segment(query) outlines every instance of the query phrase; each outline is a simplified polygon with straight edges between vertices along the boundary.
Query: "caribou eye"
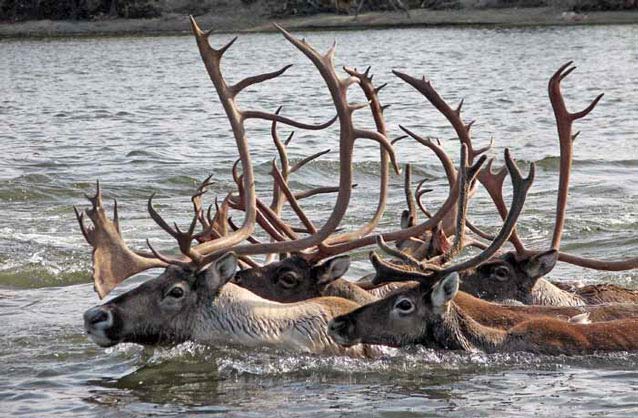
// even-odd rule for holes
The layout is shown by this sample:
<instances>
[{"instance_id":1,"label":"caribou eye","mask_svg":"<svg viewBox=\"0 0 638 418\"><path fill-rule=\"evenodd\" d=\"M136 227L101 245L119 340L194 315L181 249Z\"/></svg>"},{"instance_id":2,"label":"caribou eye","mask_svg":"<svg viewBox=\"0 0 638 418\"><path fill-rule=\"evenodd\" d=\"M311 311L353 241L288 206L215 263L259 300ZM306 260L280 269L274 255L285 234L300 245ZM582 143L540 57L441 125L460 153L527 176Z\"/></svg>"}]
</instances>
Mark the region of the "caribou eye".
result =
<instances>
[{"instance_id":1,"label":"caribou eye","mask_svg":"<svg viewBox=\"0 0 638 418\"><path fill-rule=\"evenodd\" d=\"M500 266L495 269L493 273L496 278L501 281L506 281L509 277L509 272L508 268L503 266Z\"/></svg>"},{"instance_id":2,"label":"caribou eye","mask_svg":"<svg viewBox=\"0 0 638 418\"><path fill-rule=\"evenodd\" d=\"M167 295L177 299L181 298L184 294L184 290L180 287L173 287Z\"/></svg>"},{"instance_id":3,"label":"caribou eye","mask_svg":"<svg viewBox=\"0 0 638 418\"><path fill-rule=\"evenodd\" d=\"M298 281L296 276L292 273L286 273L278 277L278 280L281 285L285 288L289 289L294 287L298 285Z\"/></svg>"},{"instance_id":4,"label":"caribou eye","mask_svg":"<svg viewBox=\"0 0 638 418\"><path fill-rule=\"evenodd\" d=\"M414 310L414 306L412 302L408 299L401 299L395 304L395 308L402 312L403 313L408 313L413 311Z\"/></svg>"}]
</instances>

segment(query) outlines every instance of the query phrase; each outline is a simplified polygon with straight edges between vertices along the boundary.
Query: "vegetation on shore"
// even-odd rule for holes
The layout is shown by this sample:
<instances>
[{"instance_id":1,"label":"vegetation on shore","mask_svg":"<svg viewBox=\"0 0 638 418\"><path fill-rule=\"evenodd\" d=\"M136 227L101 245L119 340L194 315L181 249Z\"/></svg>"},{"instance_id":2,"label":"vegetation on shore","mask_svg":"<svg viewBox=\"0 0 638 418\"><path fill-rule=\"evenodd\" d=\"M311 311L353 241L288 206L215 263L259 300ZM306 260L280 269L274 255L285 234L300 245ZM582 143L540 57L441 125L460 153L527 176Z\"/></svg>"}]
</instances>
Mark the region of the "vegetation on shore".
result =
<instances>
[{"instance_id":1,"label":"vegetation on shore","mask_svg":"<svg viewBox=\"0 0 638 418\"><path fill-rule=\"evenodd\" d=\"M209 13L215 13L219 10L231 10L238 14L247 13L257 13L264 17L282 17L312 15L317 13L350 14L372 11L397 10L409 14L409 10L424 8L433 10L452 9L471 9L529 7L553 7L567 11L581 12L623 10L638 10L638 0L0 0L0 21L8 23L32 20L101 20L117 18L154 18L169 14L186 14L201 15Z\"/></svg>"}]
</instances>

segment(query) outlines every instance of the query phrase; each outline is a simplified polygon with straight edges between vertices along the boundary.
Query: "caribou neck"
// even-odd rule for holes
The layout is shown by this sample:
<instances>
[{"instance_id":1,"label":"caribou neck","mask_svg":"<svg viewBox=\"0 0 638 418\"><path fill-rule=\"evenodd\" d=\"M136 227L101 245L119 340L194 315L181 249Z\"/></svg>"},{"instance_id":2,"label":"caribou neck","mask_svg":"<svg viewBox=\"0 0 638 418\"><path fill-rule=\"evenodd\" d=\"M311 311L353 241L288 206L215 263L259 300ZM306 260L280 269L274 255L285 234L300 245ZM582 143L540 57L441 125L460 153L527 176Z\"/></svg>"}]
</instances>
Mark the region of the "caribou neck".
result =
<instances>
[{"instance_id":1,"label":"caribou neck","mask_svg":"<svg viewBox=\"0 0 638 418\"><path fill-rule=\"evenodd\" d=\"M432 335L430 337L435 343L437 348L454 349L459 349L467 351L474 351L479 350L487 352L496 352L503 343L506 337L506 331L491 328L480 324L467 314L458 306L453 302L449 305L449 310L444 316L430 327Z\"/></svg>"},{"instance_id":2,"label":"caribou neck","mask_svg":"<svg viewBox=\"0 0 638 418\"><path fill-rule=\"evenodd\" d=\"M322 292L321 291L322 296L332 296L339 297L353 301L361 305L372 303L379 299L379 298L372 293L365 290L355 284L345 279L339 278L326 285Z\"/></svg>"},{"instance_id":3,"label":"caribou neck","mask_svg":"<svg viewBox=\"0 0 638 418\"><path fill-rule=\"evenodd\" d=\"M205 303L199 313L200 317L194 326L193 337L194 341L239 344L245 346L261 346L265 345L298 351L332 354L346 354L358 356L368 356L367 348L360 345L345 349L337 345L327 334L327 323L335 314L331 308L331 298L314 299L302 302L285 304L264 299L243 288L228 282L220 291L213 301Z\"/></svg>"},{"instance_id":4,"label":"caribou neck","mask_svg":"<svg viewBox=\"0 0 638 418\"><path fill-rule=\"evenodd\" d=\"M536 283L532 290L530 297L531 300L525 302L534 305L559 306L582 306L586 305L583 299L577 295L571 293L561 289L541 277Z\"/></svg>"}]
</instances>

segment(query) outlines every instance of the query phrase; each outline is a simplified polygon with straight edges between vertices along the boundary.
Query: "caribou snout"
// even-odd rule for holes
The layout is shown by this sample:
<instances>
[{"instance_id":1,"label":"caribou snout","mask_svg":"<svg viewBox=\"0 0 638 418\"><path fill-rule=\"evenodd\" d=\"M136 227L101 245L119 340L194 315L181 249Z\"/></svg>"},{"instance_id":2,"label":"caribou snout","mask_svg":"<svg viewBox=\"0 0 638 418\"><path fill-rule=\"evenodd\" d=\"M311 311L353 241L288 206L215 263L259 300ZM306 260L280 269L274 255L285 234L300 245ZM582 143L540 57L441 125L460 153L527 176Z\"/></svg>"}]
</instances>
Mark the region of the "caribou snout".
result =
<instances>
[{"instance_id":1,"label":"caribou snout","mask_svg":"<svg viewBox=\"0 0 638 418\"><path fill-rule=\"evenodd\" d=\"M328 334L337 344L348 347L359 343L358 339L354 337L355 329L353 321L347 316L341 316L331 320L328 324Z\"/></svg>"},{"instance_id":2,"label":"caribou snout","mask_svg":"<svg viewBox=\"0 0 638 418\"><path fill-rule=\"evenodd\" d=\"M109 347L117 344L119 340L112 338L114 325L115 324L113 311L107 306L96 306L89 309L84 313L84 327L87 334L95 343L103 347Z\"/></svg>"}]
</instances>

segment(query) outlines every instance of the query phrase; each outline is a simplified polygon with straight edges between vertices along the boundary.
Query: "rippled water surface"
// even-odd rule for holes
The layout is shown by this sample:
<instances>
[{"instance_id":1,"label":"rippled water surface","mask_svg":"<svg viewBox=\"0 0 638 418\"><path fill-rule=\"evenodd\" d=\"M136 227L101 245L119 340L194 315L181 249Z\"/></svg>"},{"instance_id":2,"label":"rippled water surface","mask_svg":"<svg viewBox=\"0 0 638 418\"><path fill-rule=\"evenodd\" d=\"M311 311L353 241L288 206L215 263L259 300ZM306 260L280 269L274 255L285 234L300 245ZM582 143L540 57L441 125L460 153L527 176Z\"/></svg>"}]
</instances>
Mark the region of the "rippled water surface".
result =
<instances>
[{"instance_id":1,"label":"rippled water surface","mask_svg":"<svg viewBox=\"0 0 638 418\"><path fill-rule=\"evenodd\" d=\"M130 344L101 350L83 335L81 313L98 301L90 285L90 250L81 237L71 207L86 204L83 194L91 192L99 178L107 197L119 199L124 238L134 247L141 248L147 236L166 250L173 243L155 227L145 212L145 197L157 190L157 206L167 218L186 223L189 218L189 197L197 182L212 172L215 180L212 193L226 193L231 186L230 165L236 157L234 141L191 37L149 37L0 42L0 388L1 414L108 416L187 413L216 413L243 416L403 416L638 415L638 357L625 354L576 358L448 353L416 349L399 351L375 361L205 347L189 344L154 351ZM390 74L391 68L428 77L451 104L465 97L464 118L477 120L473 133L477 146L496 139L493 155L501 159L503 147L509 147L520 162L536 162L539 170L518 229L529 245L541 249L549 243L557 181L558 145L545 85L551 75L562 63L574 59L579 68L563 83L569 109L582 108L601 91L604 99L590 116L579 123L564 249L578 254L611 258L638 254L638 26L510 29L420 29L308 33L308 40L323 49L338 39L337 64L361 67L372 65L376 83L390 83L381 95L392 135L398 135L400 123L422 134L438 137L456 158L459 146L445 120L418 94ZM225 59L224 68L230 80L295 63L285 76L242 93L240 104L271 111L284 104L283 114L316 123L332 116L329 96L318 75L302 55L276 34L242 35ZM336 184L337 142L334 129L321 132L298 132L289 150L294 160L328 147L332 152L297 175L291 183L296 190ZM360 141L355 151L357 190L344 225L351 228L364 222L376 206L378 155L376 145ZM417 179L426 177L433 191L427 205L435 208L447 192L443 172L430 152L405 139L396 146L400 161L415 163ZM260 195L266 198L270 189L269 162L275 153L266 123L251 123L249 133ZM561 264L551 276L557 280L607 281L638 288L638 272L601 273ZM479 194L470 211L474 222L493 231L499 221L484 196ZM400 177L394 176L390 204L381 228L396 227L403 204ZM331 212L330 196L305 202L306 211L320 222ZM363 250L350 274L354 277L370 270ZM156 272L145 273L127 282L123 289L130 289ZM357 120L361 127L371 123L363 114ZM230 37L221 34L212 38L218 44ZM291 130L281 126L282 136Z\"/></svg>"}]
</instances>

